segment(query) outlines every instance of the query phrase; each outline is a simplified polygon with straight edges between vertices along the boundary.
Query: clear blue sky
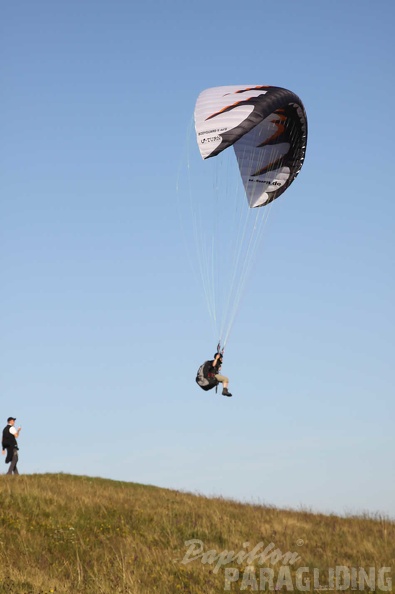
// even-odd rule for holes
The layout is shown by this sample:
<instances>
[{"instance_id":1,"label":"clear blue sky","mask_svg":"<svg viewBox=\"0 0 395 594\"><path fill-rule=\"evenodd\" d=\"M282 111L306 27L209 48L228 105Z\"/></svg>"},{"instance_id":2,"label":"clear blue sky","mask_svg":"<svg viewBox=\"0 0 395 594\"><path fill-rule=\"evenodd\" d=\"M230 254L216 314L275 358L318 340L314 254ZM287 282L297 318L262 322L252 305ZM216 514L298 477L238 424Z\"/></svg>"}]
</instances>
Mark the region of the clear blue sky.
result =
<instances>
[{"instance_id":1,"label":"clear blue sky","mask_svg":"<svg viewBox=\"0 0 395 594\"><path fill-rule=\"evenodd\" d=\"M391 102L395 93L393 28L395 9L392 0L284 1L251 0L248 4L217 0L163 2L19 0L2 5L0 58L1 114L0 243L1 297L0 387L2 420L13 414L21 425L21 473L67 472L92 475L276 505L341 513L378 512L395 516L394 379L395 205L392 181L394 129ZM200 391L194 381L197 365L212 355L213 347L207 310L186 256L177 211L176 182L185 139L198 93L207 87L232 84L268 84L290 88L302 98L309 118L309 136L305 166L289 192L274 204L263 258L258 261L227 348L223 371L231 377L232 399Z\"/></svg>"}]
</instances>

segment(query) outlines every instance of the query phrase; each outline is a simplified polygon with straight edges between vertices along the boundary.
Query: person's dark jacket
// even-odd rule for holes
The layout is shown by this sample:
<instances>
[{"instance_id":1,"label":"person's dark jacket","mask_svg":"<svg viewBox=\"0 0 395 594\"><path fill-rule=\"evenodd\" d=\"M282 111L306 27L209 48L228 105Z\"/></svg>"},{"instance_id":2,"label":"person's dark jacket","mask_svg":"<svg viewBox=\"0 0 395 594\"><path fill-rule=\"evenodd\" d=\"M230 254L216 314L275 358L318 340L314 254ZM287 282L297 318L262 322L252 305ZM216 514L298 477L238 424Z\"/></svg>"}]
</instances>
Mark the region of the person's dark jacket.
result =
<instances>
[{"instance_id":1,"label":"person's dark jacket","mask_svg":"<svg viewBox=\"0 0 395 594\"><path fill-rule=\"evenodd\" d=\"M215 375L219 372L217 368L213 366L214 360L210 360L205 363L203 372L205 377L209 380L213 381L215 379Z\"/></svg>"},{"instance_id":2,"label":"person's dark jacket","mask_svg":"<svg viewBox=\"0 0 395 594\"><path fill-rule=\"evenodd\" d=\"M8 463L12 461L15 448L18 449L17 441L14 435L10 433L10 429L11 425L7 425L3 430L2 439L2 448L7 450L7 455L4 463Z\"/></svg>"}]
</instances>

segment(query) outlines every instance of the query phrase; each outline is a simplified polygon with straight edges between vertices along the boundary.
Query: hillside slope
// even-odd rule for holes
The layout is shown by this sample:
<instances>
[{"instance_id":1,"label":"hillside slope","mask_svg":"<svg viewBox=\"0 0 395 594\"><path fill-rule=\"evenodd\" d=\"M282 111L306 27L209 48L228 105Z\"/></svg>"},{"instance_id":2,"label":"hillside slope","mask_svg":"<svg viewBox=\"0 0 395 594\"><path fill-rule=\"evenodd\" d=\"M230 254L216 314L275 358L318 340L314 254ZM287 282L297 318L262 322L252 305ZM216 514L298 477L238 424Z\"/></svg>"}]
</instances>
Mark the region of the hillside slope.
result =
<instances>
[{"instance_id":1,"label":"hillside slope","mask_svg":"<svg viewBox=\"0 0 395 594\"><path fill-rule=\"evenodd\" d=\"M327 588L345 592L356 586L359 591L392 591L391 579L395 580L395 523L385 518L328 516L302 511L292 511L215 499L153 487L94 478L58 474L56 475L0 476L0 542L2 553L0 568L0 594L118 594L172 594L179 592L194 594L264 590L291 591L312 591Z\"/></svg>"}]
</instances>

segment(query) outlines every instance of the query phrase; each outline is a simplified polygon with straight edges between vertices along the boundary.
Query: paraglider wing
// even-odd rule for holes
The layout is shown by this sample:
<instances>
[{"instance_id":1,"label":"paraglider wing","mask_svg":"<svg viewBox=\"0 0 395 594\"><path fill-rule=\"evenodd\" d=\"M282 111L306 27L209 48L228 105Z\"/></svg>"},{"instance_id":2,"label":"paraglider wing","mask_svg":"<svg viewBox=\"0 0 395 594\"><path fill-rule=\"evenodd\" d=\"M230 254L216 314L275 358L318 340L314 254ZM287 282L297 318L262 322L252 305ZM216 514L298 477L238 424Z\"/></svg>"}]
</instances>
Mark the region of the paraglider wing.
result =
<instances>
[{"instance_id":1,"label":"paraglider wing","mask_svg":"<svg viewBox=\"0 0 395 594\"><path fill-rule=\"evenodd\" d=\"M262 206L271 202L283 193L297 176L303 164L305 156L307 137L307 119L304 107L300 99L292 92L279 87L263 86L225 86L205 90L198 97L195 109L195 127L199 149L203 159L214 157L233 144L249 205L253 207Z\"/></svg>"}]
</instances>

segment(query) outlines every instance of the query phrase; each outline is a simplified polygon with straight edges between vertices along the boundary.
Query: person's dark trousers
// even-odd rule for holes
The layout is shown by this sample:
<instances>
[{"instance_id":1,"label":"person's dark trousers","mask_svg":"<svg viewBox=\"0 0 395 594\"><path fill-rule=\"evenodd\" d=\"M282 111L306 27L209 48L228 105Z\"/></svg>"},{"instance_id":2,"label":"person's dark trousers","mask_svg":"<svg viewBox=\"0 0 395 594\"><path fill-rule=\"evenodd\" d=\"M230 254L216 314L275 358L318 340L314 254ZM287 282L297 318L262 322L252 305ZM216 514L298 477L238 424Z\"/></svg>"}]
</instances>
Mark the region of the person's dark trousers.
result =
<instances>
[{"instance_id":1,"label":"person's dark trousers","mask_svg":"<svg viewBox=\"0 0 395 594\"><path fill-rule=\"evenodd\" d=\"M18 475L19 473L17 468L18 456L18 450L14 448L12 460L8 469L7 474L13 474Z\"/></svg>"}]
</instances>

